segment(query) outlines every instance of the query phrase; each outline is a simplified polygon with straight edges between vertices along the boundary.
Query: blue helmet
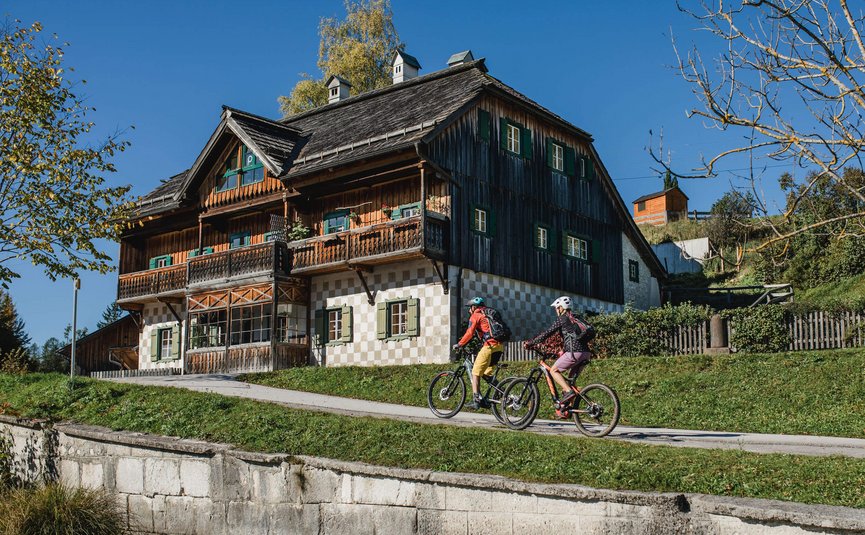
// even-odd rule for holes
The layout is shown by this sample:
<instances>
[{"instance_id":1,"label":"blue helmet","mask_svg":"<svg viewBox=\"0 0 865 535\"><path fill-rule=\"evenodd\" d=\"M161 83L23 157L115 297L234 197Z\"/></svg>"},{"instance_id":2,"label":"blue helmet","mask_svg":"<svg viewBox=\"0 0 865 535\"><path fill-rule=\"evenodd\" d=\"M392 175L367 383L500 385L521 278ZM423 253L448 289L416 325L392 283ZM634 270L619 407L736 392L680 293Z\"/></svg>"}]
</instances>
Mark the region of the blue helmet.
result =
<instances>
[{"instance_id":1,"label":"blue helmet","mask_svg":"<svg viewBox=\"0 0 865 535\"><path fill-rule=\"evenodd\" d=\"M474 306L484 306L485 300L481 297L475 297L471 299L465 304L469 307Z\"/></svg>"}]
</instances>

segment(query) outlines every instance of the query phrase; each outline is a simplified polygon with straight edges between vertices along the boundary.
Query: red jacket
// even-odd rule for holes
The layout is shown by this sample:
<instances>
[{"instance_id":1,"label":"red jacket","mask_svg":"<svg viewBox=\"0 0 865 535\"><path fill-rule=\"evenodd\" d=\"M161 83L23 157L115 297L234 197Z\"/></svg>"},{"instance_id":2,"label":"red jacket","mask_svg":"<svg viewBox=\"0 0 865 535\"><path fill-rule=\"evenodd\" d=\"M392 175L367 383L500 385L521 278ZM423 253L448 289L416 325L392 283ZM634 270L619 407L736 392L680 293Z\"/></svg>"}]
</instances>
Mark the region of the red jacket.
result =
<instances>
[{"instance_id":1,"label":"red jacket","mask_svg":"<svg viewBox=\"0 0 865 535\"><path fill-rule=\"evenodd\" d=\"M470 340L473 335L477 334L484 344L492 346L500 343L490 336L490 329L489 322L483 311L485 307L479 307L470 315L468 327L464 335L458 342L460 346L466 345Z\"/></svg>"}]
</instances>

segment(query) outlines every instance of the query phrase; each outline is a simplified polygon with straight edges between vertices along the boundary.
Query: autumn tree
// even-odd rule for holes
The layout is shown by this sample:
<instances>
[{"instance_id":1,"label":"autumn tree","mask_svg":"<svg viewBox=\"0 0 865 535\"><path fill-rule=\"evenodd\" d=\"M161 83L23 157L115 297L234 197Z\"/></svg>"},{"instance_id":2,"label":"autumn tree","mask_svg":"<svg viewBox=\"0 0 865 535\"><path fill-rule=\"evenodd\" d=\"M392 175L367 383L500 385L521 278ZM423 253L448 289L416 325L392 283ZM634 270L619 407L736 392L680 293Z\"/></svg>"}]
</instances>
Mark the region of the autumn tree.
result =
<instances>
[{"instance_id":1,"label":"autumn tree","mask_svg":"<svg viewBox=\"0 0 865 535\"><path fill-rule=\"evenodd\" d=\"M110 158L128 146L115 135L94 146L90 133L94 125L86 116L91 111L73 91L77 84L70 80L63 65L63 49L55 44L56 38L44 40L40 23L25 27L15 20L0 29L0 282L4 286L18 275L9 265L13 259L25 260L42 267L50 278L73 276L83 269L105 273L112 269L111 258L97 247L99 239L117 239L129 207L127 200L128 187L106 187L105 175L116 170Z\"/></svg>"},{"instance_id":2,"label":"autumn tree","mask_svg":"<svg viewBox=\"0 0 865 535\"><path fill-rule=\"evenodd\" d=\"M759 249L783 247L798 233L829 232L841 221L862 222L865 215L865 188L845 176L844 169L852 164L858 165L865 144L865 16L861 7L851 8L845 0L717 0L710 2L680 4L679 9L694 18L700 28L715 37L716 49L710 54L706 44L683 51L676 45L679 72L692 89L699 103L688 114L715 128L739 134L745 141L729 149L704 158L702 167L691 173L677 173L681 177L695 178L715 176L720 162L739 156L748 158L755 170L751 177L755 181L762 161L784 161L813 171L791 179L794 183L781 218L760 218L770 231ZM818 185L818 181L826 181L856 201L808 222L796 218L810 192ZM771 211L758 195L758 208L763 216Z\"/></svg>"},{"instance_id":3,"label":"autumn tree","mask_svg":"<svg viewBox=\"0 0 865 535\"><path fill-rule=\"evenodd\" d=\"M395 29L389 0L345 0L346 17L344 21L336 18L322 18L319 25L320 45L317 65L323 76L317 78L305 73L300 74L302 79L296 84L289 95L278 97L282 113L286 116L293 115L326 104L328 99L325 83L331 75L338 75L350 81L354 92L360 93L387 86L391 83L390 67L396 51L403 46Z\"/></svg>"}]
</instances>

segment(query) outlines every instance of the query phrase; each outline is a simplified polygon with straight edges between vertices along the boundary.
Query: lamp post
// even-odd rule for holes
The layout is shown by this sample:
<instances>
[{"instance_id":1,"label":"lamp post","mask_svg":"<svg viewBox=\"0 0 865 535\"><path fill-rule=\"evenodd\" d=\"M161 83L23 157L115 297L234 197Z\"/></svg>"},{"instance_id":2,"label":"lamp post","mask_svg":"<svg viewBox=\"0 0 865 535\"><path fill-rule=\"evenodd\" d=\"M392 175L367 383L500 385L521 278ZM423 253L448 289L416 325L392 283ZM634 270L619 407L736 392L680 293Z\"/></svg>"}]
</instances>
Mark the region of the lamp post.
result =
<instances>
[{"instance_id":1,"label":"lamp post","mask_svg":"<svg viewBox=\"0 0 865 535\"><path fill-rule=\"evenodd\" d=\"M74 389L75 362L76 352L77 322L77 301L78 291L80 288L80 279L76 278L73 281L73 305L72 328L71 350L70 367L70 387Z\"/></svg>"}]
</instances>

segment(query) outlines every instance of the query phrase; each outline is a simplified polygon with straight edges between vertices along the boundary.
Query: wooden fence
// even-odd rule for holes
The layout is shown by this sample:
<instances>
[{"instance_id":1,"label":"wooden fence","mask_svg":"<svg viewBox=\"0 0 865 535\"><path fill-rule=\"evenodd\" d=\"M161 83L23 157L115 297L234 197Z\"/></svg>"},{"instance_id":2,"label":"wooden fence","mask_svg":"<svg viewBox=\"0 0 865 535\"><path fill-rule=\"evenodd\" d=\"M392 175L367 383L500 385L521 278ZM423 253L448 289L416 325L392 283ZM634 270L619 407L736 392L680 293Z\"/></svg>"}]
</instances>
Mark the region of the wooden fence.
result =
<instances>
[{"instance_id":1,"label":"wooden fence","mask_svg":"<svg viewBox=\"0 0 865 535\"><path fill-rule=\"evenodd\" d=\"M850 312L833 313L817 311L793 316L785 321L790 337L790 343L788 347L790 351L865 347L865 314ZM690 327L678 327L658 342L668 348L667 353L672 355L701 354L710 346L709 321ZM523 349L521 340L505 343L505 361L531 361L537 358L536 353ZM728 340L732 340L733 327L728 323ZM731 351L736 351L735 347L731 346Z\"/></svg>"}]
</instances>

